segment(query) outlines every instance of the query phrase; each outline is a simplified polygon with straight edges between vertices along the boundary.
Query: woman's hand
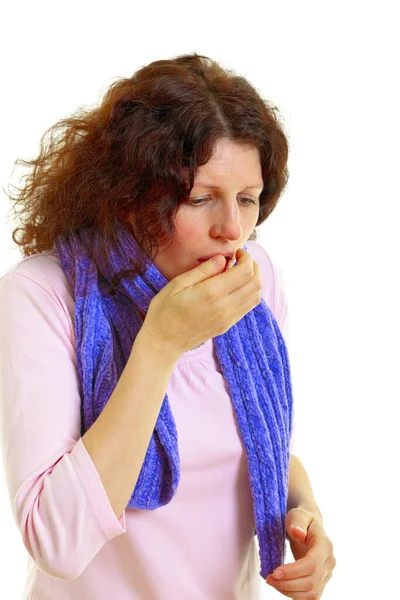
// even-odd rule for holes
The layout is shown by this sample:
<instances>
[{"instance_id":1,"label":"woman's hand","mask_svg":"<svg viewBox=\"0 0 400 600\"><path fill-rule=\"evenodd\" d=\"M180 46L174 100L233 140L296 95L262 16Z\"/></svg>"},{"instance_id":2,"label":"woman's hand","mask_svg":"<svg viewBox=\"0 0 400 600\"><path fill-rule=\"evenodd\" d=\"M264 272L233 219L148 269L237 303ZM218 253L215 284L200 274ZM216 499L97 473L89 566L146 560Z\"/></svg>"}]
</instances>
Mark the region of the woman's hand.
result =
<instances>
[{"instance_id":1,"label":"woman's hand","mask_svg":"<svg viewBox=\"0 0 400 600\"><path fill-rule=\"evenodd\" d=\"M288 511L285 523L287 534L295 562L286 564L275 569L274 573L266 578L266 582L283 594L293 600L319 600L326 586L332 575L332 571L336 565L336 561L333 551L333 546L324 529L321 520L314 514L302 508L298 507ZM283 572L283 578L274 578L278 571ZM304 532L295 528L297 526L303 528Z\"/></svg>"},{"instance_id":2,"label":"woman's hand","mask_svg":"<svg viewBox=\"0 0 400 600\"><path fill-rule=\"evenodd\" d=\"M227 271L223 272L227 264L225 258L218 254L219 264L213 259L208 260L189 270L178 275L167 283L152 299L149 305L147 314L140 332L141 337L145 336L150 339L153 346L158 345L162 352L178 360L183 353L194 348L210 339L223 334L240 320L261 302L262 281L260 267L252 258L251 254L240 248L236 251L237 264Z\"/></svg>"}]
</instances>

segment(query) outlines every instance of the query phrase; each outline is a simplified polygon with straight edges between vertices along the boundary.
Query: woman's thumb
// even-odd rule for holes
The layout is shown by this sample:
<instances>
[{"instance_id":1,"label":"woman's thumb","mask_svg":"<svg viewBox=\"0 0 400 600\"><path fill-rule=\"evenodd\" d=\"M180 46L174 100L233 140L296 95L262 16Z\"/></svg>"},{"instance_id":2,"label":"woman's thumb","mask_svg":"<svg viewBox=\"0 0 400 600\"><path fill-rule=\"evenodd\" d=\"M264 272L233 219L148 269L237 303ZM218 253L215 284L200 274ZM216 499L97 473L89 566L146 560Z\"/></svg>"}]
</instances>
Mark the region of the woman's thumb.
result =
<instances>
[{"instance_id":1,"label":"woman's thumb","mask_svg":"<svg viewBox=\"0 0 400 600\"><path fill-rule=\"evenodd\" d=\"M215 264L217 268L220 268L226 264L226 260L224 256L220 254L218 254L204 263L202 263L200 264L210 263L214 266Z\"/></svg>"},{"instance_id":2,"label":"woman's thumb","mask_svg":"<svg viewBox=\"0 0 400 600\"><path fill-rule=\"evenodd\" d=\"M216 275L222 271L226 264L226 260L224 256L220 254L213 257L208 260L201 263L196 267L182 274L180 277L184 277L184 286L188 287L195 284L212 277Z\"/></svg>"},{"instance_id":3,"label":"woman's thumb","mask_svg":"<svg viewBox=\"0 0 400 600\"><path fill-rule=\"evenodd\" d=\"M207 277L214 275L226 266L226 260L223 255L219 254L206 261L202 262L195 270L195 271L199 272Z\"/></svg>"}]
</instances>

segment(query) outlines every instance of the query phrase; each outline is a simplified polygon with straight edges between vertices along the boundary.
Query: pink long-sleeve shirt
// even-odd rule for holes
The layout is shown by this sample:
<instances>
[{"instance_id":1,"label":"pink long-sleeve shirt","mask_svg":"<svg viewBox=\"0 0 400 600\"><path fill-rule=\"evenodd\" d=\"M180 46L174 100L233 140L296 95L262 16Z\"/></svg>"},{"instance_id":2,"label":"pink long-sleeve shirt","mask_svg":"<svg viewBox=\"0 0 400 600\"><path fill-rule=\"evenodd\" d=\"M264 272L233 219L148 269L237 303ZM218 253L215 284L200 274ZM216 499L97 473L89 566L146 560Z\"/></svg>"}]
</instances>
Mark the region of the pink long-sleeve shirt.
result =
<instances>
[{"instance_id":1,"label":"pink long-sleeve shirt","mask_svg":"<svg viewBox=\"0 0 400 600\"><path fill-rule=\"evenodd\" d=\"M74 300L57 256L53 251L20 259L0 279L0 401L1 446L8 493L14 517L28 554L28 565L23 600L255 600L259 598L261 581L259 556L246 456L227 387L215 353L212 339L181 356L170 379L167 392L178 431L181 475L177 493L168 505L149 511L125 509L119 520L115 515L95 466L81 439L80 398L75 347L74 320ZM258 242L248 241L246 247L260 267L263 281L262 296L272 311L288 344L287 301L279 269L274 266L269 255ZM293 435L290 452L295 453Z\"/></svg>"}]
</instances>

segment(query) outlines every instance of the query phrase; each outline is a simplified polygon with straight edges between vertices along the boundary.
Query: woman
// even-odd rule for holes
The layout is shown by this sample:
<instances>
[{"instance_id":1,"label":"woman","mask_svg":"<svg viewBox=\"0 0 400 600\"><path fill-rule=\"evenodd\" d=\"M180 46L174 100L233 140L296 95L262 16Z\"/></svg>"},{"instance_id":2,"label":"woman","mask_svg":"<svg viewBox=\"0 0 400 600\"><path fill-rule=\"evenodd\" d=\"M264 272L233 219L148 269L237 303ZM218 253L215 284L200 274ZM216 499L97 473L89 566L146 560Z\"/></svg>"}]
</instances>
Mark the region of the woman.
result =
<instances>
[{"instance_id":1,"label":"woman","mask_svg":"<svg viewBox=\"0 0 400 600\"><path fill-rule=\"evenodd\" d=\"M292 399L286 347L279 329L285 327L286 301L268 254L255 241L255 229L272 213L287 182L288 143L274 110L245 79L194 53L152 63L111 86L99 107L82 111L58 124L65 132L29 164L36 168L15 200L25 221L12 235L25 257L1 278L0 295L2 317L3 449L9 493L14 515L30 559L24 598L90 598L258 598L260 578L255 533L260 543L261 577L289 598L320 598L336 562L305 468L292 452ZM285 565L281 531L289 540L295 563Z\"/></svg>"}]
</instances>

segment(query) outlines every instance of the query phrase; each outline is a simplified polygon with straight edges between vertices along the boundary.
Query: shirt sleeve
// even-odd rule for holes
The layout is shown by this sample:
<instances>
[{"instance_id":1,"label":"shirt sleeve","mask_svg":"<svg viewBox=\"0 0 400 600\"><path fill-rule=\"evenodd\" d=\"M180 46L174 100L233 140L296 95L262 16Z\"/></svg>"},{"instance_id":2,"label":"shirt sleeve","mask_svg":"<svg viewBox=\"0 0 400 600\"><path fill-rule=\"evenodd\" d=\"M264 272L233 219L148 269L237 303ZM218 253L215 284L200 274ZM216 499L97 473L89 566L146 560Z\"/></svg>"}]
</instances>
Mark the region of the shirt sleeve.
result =
<instances>
[{"instance_id":1,"label":"shirt sleeve","mask_svg":"<svg viewBox=\"0 0 400 600\"><path fill-rule=\"evenodd\" d=\"M77 578L107 541L126 532L125 512L117 519L93 462L81 440L80 391L75 352L64 307L54 292L41 281L35 281L24 275L14 272L0 277L0 438L5 477L11 508L25 547L40 570L51 576L66 580Z\"/></svg>"}]
</instances>

